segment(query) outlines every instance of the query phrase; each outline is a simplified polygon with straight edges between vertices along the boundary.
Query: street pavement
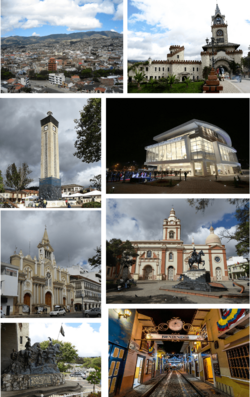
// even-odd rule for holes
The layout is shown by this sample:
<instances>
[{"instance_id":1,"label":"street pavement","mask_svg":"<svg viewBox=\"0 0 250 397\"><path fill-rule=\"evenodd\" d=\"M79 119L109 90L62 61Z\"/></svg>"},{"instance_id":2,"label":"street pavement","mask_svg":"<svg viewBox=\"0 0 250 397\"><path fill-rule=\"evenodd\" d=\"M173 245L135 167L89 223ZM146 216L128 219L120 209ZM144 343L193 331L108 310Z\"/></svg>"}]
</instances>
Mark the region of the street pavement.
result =
<instances>
[{"instance_id":1,"label":"street pavement","mask_svg":"<svg viewBox=\"0 0 250 397\"><path fill-rule=\"evenodd\" d=\"M107 304L113 303L122 304L120 303L139 304L143 303L152 304L156 304L160 303L165 304L189 304L193 303L197 304L208 303L218 304L225 303L229 304L234 303L240 304L245 303L249 303L249 286L247 286L248 281L237 281L237 283L245 286L245 292L242 294L239 293L240 289L239 287L233 287L232 281L223 281L222 284L227 287L228 291L210 292L194 291L198 294L205 294L209 296L187 294L190 292L195 292L182 290L183 293L177 291L172 287L180 282L178 281L167 281L163 280L159 281L142 280L137 282L137 287L134 286L128 289L124 289L119 292L117 291L107 291ZM233 296L237 296L236 298L224 297L222 295ZM171 291L165 291L164 289L167 289Z\"/></svg>"},{"instance_id":2,"label":"street pavement","mask_svg":"<svg viewBox=\"0 0 250 397\"><path fill-rule=\"evenodd\" d=\"M237 88L240 92L241 93L250 93L250 79L245 79L243 78L240 83L238 80L230 80L230 81L235 88Z\"/></svg>"},{"instance_id":3,"label":"street pavement","mask_svg":"<svg viewBox=\"0 0 250 397\"><path fill-rule=\"evenodd\" d=\"M187 177L187 180L185 182L183 175L180 183L173 187L162 187L159 183L159 186L151 186L145 183L132 184L128 182L124 183L120 182L108 182L106 186L106 190L107 194L111 193L118 194L190 194L194 193L215 194L232 194L230 193L239 194L249 194L249 184L243 187L236 188L233 186L229 186L227 182L232 182L234 175L227 177L218 177L216 181L214 176L202 177ZM240 176L241 180L249 183L249 175ZM180 177L171 177L166 177L166 180L180 180ZM216 182L219 181L224 183Z\"/></svg>"},{"instance_id":4,"label":"street pavement","mask_svg":"<svg viewBox=\"0 0 250 397\"><path fill-rule=\"evenodd\" d=\"M14 315L7 316L4 318L21 318L19 317L26 318L52 318L50 319L57 318L86 318L88 317L83 317L83 315L81 311L76 311L78 312L70 313L66 313L65 315L55 316L50 316L50 314L43 313L35 314L28 314L24 313L21 315L18 314ZM91 317L89 318L93 318L95 317Z\"/></svg>"},{"instance_id":5,"label":"street pavement","mask_svg":"<svg viewBox=\"0 0 250 397\"><path fill-rule=\"evenodd\" d=\"M185 396L190 397L200 397L200 396L190 384L186 381L184 377L182 377L178 371L170 371L168 375L156 388L150 396L151 397L162 397L166 396L171 397L181 397Z\"/></svg>"}]
</instances>

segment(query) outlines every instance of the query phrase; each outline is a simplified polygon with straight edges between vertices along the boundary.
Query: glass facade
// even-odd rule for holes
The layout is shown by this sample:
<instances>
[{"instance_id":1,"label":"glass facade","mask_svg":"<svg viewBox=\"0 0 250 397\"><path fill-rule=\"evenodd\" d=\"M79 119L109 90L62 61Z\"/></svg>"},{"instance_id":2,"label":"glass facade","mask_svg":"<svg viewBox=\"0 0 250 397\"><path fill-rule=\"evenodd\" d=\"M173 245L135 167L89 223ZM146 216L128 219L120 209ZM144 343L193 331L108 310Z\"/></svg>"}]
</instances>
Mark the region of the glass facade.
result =
<instances>
[{"instance_id":1,"label":"glass facade","mask_svg":"<svg viewBox=\"0 0 250 397\"><path fill-rule=\"evenodd\" d=\"M222 159L222 161L238 162L238 160L235 151L232 149L231 148L220 145L219 144L219 148Z\"/></svg>"},{"instance_id":2,"label":"glass facade","mask_svg":"<svg viewBox=\"0 0 250 397\"><path fill-rule=\"evenodd\" d=\"M200 137L196 137L196 138L190 140L191 146L191 158L194 159L206 159L215 160L215 156L214 149L212 142L209 141Z\"/></svg>"},{"instance_id":3,"label":"glass facade","mask_svg":"<svg viewBox=\"0 0 250 397\"><path fill-rule=\"evenodd\" d=\"M162 161L177 160L186 159L187 157L186 151L185 142L184 140L179 140L181 141L167 143L147 148L147 152L146 159L147 162Z\"/></svg>"}]
</instances>

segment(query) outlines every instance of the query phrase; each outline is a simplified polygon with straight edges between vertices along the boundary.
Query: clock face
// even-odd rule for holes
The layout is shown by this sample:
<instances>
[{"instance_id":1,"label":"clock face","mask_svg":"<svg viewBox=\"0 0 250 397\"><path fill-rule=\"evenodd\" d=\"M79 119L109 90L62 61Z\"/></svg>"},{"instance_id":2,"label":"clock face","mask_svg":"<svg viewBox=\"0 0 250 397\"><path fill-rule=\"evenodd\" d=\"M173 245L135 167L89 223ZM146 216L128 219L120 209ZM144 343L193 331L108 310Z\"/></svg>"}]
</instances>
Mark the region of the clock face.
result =
<instances>
[{"instance_id":1,"label":"clock face","mask_svg":"<svg viewBox=\"0 0 250 397\"><path fill-rule=\"evenodd\" d=\"M174 331L178 331L182 329L183 327L183 323L180 319L176 318L170 320L168 325L170 329Z\"/></svg>"},{"instance_id":2,"label":"clock face","mask_svg":"<svg viewBox=\"0 0 250 397\"><path fill-rule=\"evenodd\" d=\"M56 129L54 125L53 127L53 131L56 131Z\"/></svg>"},{"instance_id":3,"label":"clock face","mask_svg":"<svg viewBox=\"0 0 250 397\"><path fill-rule=\"evenodd\" d=\"M216 32L217 36L223 36L223 31L221 30L217 30L217 34Z\"/></svg>"},{"instance_id":4,"label":"clock face","mask_svg":"<svg viewBox=\"0 0 250 397\"><path fill-rule=\"evenodd\" d=\"M51 276L49 272L48 271L46 275L47 277L48 278L52 277Z\"/></svg>"},{"instance_id":5,"label":"clock face","mask_svg":"<svg viewBox=\"0 0 250 397\"><path fill-rule=\"evenodd\" d=\"M48 126L46 125L44 128L45 131L48 130Z\"/></svg>"}]
</instances>

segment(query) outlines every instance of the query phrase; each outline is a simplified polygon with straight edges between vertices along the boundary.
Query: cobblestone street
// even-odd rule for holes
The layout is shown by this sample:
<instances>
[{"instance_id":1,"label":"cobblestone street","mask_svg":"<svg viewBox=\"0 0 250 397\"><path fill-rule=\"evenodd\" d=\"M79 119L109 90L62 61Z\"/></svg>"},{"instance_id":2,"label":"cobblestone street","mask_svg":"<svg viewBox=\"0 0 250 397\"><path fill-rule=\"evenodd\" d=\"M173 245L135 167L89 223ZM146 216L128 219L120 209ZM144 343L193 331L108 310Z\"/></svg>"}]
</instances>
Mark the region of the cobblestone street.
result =
<instances>
[{"instance_id":1,"label":"cobblestone street","mask_svg":"<svg viewBox=\"0 0 250 397\"><path fill-rule=\"evenodd\" d=\"M187 396L198 397L199 395L191 385L181 376L179 372L175 371L170 371L170 372L166 378L159 384L151 395L151 397L162 397L166 396L171 397L180 397Z\"/></svg>"}]
</instances>

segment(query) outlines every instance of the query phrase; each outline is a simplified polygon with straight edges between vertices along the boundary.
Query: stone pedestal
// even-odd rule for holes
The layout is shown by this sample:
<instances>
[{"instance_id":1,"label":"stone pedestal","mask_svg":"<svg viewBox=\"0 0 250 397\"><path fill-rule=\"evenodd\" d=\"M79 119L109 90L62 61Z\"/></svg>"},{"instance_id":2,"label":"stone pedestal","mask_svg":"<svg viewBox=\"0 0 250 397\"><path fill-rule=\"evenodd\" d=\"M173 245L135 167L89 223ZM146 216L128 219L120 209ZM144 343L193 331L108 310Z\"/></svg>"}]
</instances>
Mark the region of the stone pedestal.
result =
<instances>
[{"instance_id":1,"label":"stone pedestal","mask_svg":"<svg viewBox=\"0 0 250 397\"><path fill-rule=\"evenodd\" d=\"M54 200L58 200L62 198L61 191L61 179L56 178L52 177L47 177L49 178L40 178L39 181L39 198L46 199L46 201Z\"/></svg>"},{"instance_id":2,"label":"stone pedestal","mask_svg":"<svg viewBox=\"0 0 250 397\"><path fill-rule=\"evenodd\" d=\"M223 86L220 85L220 82L214 69L215 68L212 68L210 74L208 75L208 79L203 87L203 91L206 93L218 93L223 90Z\"/></svg>"},{"instance_id":3,"label":"stone pedestal","mask_svg":"<svg viewBox=\"0 0 250 397\"><path fill-rule=\"evenodd\" d=\"M182 289L196 291L207 291L205 292L222 291L227 290L227 288L220 283L219 282L216 286L216 283L211 283L214 285L210 285L210 272L208 272L204 269L190 270L185 273L184 272L181 276L181 282L174 286L173 288L178 289Z\"/></svg>"},{"instance_id":4,"label":"stone pedestal","mask_svg":"<svg viewBox=\"0 0 250 397\"><path fill-rule=\"evenodd\" d=\"M56 200L51 201L48 201L46 207L47 208L65 208L67 207L65 201L63 200Z\"/></svg>"},{"instance_id":5,"label":"stone pedestal","mask_svg":"<svg viewBox=\"0 0 250 397\"><path fill-rule=\"evenodd\" d=\"M55 386L64 385L65 381L64 375L60 373L54 373L50 374L28 375L18 375L6 374L2 375L2 384L1 391L14 391L25 390L40 387Z\"/></svg>"}]
</instances>

